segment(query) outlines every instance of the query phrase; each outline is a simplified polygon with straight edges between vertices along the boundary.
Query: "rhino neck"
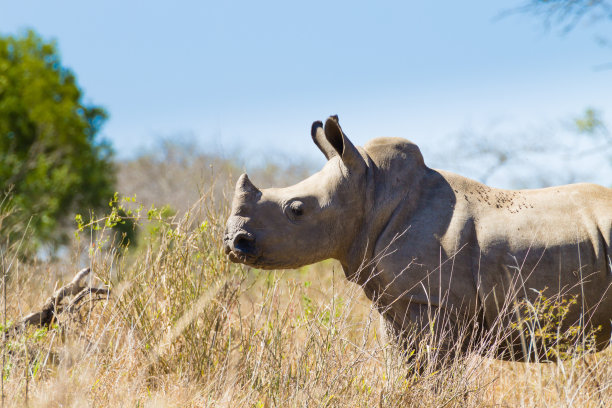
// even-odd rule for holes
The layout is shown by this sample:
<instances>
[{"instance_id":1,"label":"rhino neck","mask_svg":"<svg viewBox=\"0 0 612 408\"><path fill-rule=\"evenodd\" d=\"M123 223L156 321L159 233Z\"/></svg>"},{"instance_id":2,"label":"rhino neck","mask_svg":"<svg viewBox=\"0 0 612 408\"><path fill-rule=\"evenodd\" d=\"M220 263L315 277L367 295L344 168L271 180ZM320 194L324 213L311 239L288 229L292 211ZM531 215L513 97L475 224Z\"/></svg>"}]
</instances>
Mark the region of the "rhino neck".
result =
<instances>
[{"instance_id":1,"label":"rhino neck","mask_svg":"<svg viewBox=\"0 0 612 408\"><path fill-rule=\"evenodd\" d=\"M404 213L411 214L416 209L424 180L430 169L424 165L419 151L417 157L412 160L399 150L390 155L382 156L376 152L367 152L367 168L365 180L364 203L364 219L357 234L343 257L339 259L343 267L346 277L350 280L363 285L367 282L377 262L377 255L375 249L378 237L386 227L396 211L401 207Z\"/></svg>"},{"instance_id":2,"label":"rhino neck","mask_svg":"<svg viewBox=\"0 0 612 408\"><path fill-rule=\"evenodd\" d=\"M373 246L368 233L372 209L375 204L375 196L373 192L376 176L376 166L367 153L362 151L366 165L366 169L363 186L362 200L363 206L363 214L361 222L357 224L356 232L348 242L348 244L337 258L340 262L346 277L349 281L360 282L359 273L369 261Z\"/></svg>"}]
</instances>

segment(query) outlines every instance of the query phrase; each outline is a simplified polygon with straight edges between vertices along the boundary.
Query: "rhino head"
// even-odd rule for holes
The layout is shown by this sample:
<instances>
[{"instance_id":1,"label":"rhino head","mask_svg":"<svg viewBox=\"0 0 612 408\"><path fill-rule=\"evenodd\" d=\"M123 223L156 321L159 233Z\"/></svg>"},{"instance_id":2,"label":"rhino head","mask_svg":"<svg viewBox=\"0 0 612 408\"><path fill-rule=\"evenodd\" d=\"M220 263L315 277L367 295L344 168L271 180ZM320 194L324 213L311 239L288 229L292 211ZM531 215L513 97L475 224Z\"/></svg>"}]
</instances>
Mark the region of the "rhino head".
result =
<instances>
[{"instance_id":1,"label":"rhino head","mask_svg":"<svg viewBox=\"0 0 612 408\"><path fill-rule=\"evenodd\" d=\"M339 259L344 266L354 240L363 224L364 212L364 189L367 156L353 145L341 129L336 115L327 119L325 126L319 121L313 123L311 133L314 142L328 159L323 169L295 185L284 188L259 189L251 182L246 174L242 174L237 182L230 215L228 219L224 236L224 248L231 261L265 269L295 268L330 258Z\"/></svg>"}]
</instances>

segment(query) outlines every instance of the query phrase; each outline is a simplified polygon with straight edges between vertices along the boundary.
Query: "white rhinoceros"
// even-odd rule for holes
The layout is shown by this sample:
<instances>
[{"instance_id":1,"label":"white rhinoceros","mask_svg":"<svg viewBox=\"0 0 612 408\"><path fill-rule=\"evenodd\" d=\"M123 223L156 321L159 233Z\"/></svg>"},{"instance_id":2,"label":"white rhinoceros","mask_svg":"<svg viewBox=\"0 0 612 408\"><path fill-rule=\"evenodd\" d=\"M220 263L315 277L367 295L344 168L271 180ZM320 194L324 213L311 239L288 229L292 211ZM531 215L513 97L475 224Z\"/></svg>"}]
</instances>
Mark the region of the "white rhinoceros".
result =
<instances>
[{"instance_id":1,"label":"white rhinoceros","mask_svg":"<svg viewBox=\"0 0 612 408\"><path fill-rule=\"evenodd\" d=\"M479 329L472 332L481 336L500 322L511 327L520 318L517 305L521 299L535 300L540 290L549 295L571 296L576 300L563 320L565 325L578 325L585 329L600 327L596 334L597 349L603 349L610 342L612 310L611 242L612 238L612 190L594 184L579 184L533 190L512 191L492 188L456 174L427 167L417 145L401 138L376 138L360 148L354 146L341 129L336 115L325 122L314 122L311 137L328 160L321 171L293 186L258 190L244 173L238 180L224 238L225 250L231 260L264 269L294 268L330 258L339 260L347 277L360 285L397 332L417 327L428 328L432 322L432 310L436 311L436 325L443 321L457 325L468 322ZM507 338L500 347L499 358L526 359L524 336L516 335ZM502 310L510 311L507 317L499 318ZM452 345L455 339L451 336L446 343Z\"/></svg>"}]
</instances>

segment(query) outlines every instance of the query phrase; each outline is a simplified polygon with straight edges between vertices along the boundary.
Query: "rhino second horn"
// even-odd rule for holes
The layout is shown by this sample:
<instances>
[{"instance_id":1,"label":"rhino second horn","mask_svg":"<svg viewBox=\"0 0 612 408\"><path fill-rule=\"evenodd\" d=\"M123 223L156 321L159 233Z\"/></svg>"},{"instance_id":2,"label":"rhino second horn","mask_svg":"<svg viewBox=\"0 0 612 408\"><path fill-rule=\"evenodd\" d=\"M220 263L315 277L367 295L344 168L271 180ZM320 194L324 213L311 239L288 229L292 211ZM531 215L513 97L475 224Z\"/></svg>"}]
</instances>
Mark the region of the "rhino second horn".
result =
<instances>
[{"instance_id":1,"label":"rhino second horn","mask_svg":"<svg viewBox=\"0 0 612 408\"><path fill-rule=\"evenodd\" d=\"M239 178L237 182L236 189L236 193L256 194L260 194L262 192L251 182L246 173L243 173Z\"/></svg>"}]
</instances>

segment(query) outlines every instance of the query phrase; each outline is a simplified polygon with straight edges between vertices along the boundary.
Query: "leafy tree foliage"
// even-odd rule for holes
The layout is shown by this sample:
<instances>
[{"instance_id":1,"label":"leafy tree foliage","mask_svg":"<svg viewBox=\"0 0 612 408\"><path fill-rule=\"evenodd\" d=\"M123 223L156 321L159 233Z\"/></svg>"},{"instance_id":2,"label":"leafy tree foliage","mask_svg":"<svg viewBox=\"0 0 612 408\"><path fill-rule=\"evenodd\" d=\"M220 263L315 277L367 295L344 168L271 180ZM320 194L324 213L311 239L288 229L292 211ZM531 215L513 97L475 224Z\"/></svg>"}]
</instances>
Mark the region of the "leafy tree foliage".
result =
<instances>
[{"instance_id":1,"label":"leafy tree foliage","mask_svg":"<svg viewBox=\"0 0 612 408\"><path fill-rule=\"evenodd\" d=\"M31 30L24 35L0 37L0 187L5 198L4 206L9 203L9 215L2 220L0 227L2 240L15 241L29 228L33 238L26 240L28 249L32 250L42 243L58 245L66 238L59 227L73 218L75 211L86 213L91 209L104 206L113 194L115 175L111 160L112 150L109 144L97 136L108 115L102 107L85 104L74 74L63 66L55 42L46 42Z\"/></svg>"}]
</instances>

